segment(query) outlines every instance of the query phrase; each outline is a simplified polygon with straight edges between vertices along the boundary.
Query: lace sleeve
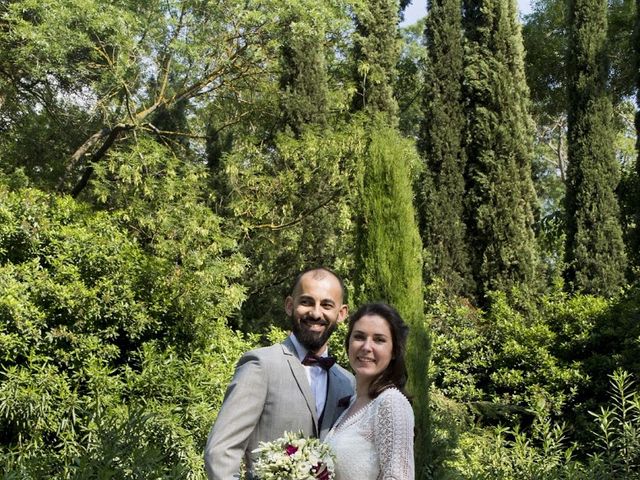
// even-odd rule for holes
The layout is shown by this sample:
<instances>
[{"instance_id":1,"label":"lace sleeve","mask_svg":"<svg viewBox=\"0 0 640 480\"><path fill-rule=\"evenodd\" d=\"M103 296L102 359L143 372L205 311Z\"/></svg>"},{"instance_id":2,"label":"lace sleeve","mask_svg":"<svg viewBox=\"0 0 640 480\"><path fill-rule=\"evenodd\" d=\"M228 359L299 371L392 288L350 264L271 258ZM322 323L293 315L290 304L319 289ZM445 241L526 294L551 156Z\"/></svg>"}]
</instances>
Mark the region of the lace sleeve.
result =
<instances>
[{"instance_id":1,"label":"lace sleeve","mask_svg":"<svg viewBox=\"0 0 640 480\"><path fill-rule=\"evenodd\" d=\"M414 435L414 417L412 408L406 397L396 389L388 389L379 396L380 403L375 416L374 441L380 460L380 473L379 480L414 480L414 451L413 447Z\"/></svg>"}]
</instances>

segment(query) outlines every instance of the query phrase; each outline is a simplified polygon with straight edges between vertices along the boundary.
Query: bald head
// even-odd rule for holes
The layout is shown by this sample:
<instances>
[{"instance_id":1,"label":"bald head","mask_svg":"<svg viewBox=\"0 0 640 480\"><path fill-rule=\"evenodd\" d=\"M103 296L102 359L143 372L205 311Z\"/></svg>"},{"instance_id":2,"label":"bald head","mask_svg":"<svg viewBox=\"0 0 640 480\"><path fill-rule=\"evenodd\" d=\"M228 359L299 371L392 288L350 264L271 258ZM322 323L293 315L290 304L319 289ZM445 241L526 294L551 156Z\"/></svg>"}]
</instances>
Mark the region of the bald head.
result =
<instances>
[{"instance_id":1,"label":"bald head","mask_svg":"<svg viewBox=\"0 0 640 480\"><path fill-rule=\"evenodd\" d=\"M301 281L303 277L315 280L321 280L327 277L333 277L338 281L340 288L342 298L340 299L340 303L344 303L346 298L346 290L342 278L331 270L325 267L316 267L307 269L298 274L291 289L291 296L295 297L300 291Z\"/></svg>"}]
</instances>

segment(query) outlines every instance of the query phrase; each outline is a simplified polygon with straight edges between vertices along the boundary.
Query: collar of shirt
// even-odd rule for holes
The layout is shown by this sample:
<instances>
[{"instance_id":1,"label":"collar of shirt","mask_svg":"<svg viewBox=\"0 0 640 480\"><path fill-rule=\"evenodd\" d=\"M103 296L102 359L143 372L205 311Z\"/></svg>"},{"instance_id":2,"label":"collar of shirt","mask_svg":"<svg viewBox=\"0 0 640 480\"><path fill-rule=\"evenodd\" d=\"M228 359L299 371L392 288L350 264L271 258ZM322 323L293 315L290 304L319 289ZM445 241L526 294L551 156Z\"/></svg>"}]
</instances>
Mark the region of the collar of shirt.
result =
<instances>
[{"instance_id":1,"label":"collar of shirt","mask_svg":"<svg viewBox=\"0 0 640 480\"><path fill-rule=\"evenodd\" d=\"M303 346L298 340L296 336L292 333L289 337L294 345L298 358L302 362L308 353L308 349ZM328 348L325 348L324 352L318 356L322 357L328 357ZM310 366L309 368L321 369L321 367L317 366Z\"/></svg>"}]
</instances>

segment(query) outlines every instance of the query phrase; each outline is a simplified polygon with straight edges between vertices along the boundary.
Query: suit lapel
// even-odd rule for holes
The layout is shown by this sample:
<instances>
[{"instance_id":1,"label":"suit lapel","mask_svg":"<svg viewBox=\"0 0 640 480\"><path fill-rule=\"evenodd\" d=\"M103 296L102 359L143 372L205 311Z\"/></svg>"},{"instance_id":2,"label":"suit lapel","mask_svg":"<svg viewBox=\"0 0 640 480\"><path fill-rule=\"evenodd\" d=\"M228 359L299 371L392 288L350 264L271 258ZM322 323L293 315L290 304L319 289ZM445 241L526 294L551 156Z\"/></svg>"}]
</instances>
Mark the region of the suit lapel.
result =
<instances>
[{"instance_id":1,"label":"suit lapel","mask_svg":"<svg viewBox=\"0 0 640 480\"><path fill-rule=\"evenodd\" d=\"M315 399L311 390L305 370L297 356L293 343L287 338L283 343L283 352L286 358L293 376L305 400L314 422L314 426L317 434L319 429L315 403Z\"/></svg>"},{"instance_id":2,"label":"suit lapel","mask_svg":"<svg viewBox=\"0 0 640 480\"><path fill-rule=\"evenodd\" d=\"M337 403L341 396L345 394L345 390L340 377L336 372L336 367L332 367L328 372L328 388L325 406L322 417L322 424L320 427L320 438L323 438L331 427L339 414L338 407Z\"/></svg>"}]
</instances>

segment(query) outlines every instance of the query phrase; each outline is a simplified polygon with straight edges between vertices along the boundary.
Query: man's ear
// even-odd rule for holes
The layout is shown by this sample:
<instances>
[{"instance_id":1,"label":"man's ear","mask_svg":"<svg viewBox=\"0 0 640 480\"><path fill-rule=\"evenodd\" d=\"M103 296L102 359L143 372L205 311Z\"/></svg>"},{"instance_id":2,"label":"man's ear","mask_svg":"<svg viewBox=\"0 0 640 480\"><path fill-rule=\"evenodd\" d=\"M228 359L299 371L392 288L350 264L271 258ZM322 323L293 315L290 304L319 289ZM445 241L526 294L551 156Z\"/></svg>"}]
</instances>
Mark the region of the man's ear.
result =
<instances>
[{"instance_id":1,"label":"man's ear","mask_svg":"<svg viewBox=\"0 0 640 480\"><path fill-rule=\"evenodd\" d=\"M294 306L294 301L292 297L291 296L287 296L285 300L285 311L288 316L290 316L293 314Z\"/></svg>"},{"instance_id":2,"label":"man's ear","mask_svg":"<svg viewBox=\"0 0 640 480\"><path fill-rule=\"evenodd\" d=\"M338 318L338 322L342 322L343 321L347 318L348 314L348 306L346 305L342 305L340 308Z\"/></svg>"}]
</instances>

